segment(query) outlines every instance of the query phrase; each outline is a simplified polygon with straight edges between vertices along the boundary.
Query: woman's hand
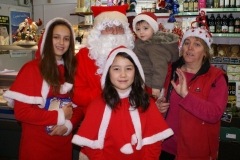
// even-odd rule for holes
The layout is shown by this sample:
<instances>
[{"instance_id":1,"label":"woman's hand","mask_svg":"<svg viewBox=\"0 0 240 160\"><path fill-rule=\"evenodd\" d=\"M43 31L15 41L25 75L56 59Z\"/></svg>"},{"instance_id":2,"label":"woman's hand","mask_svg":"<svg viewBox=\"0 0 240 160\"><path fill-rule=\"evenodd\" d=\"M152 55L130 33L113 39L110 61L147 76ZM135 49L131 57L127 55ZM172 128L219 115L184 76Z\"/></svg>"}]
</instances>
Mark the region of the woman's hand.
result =
<instances>
[{"instance_id":1,"label":"woman's hand","mask_svg":"<svg viewBox=\"0 0 240 160\"><path fill-rule=\"evenodd\" d=\"M178 94L183 98L188 94L187 83L186 78L182 70L178 68L177 67L176 73L178 76L179 80L179 84L177 86L176 83L173 81L171 81L172 84L174 88L177 93Z\"/></svg>"},{"instance_id":2,"label":"woman's hand","mask_svg":"<svg viewBox=\"0 0 240 160\"><path fill-rule=\"evenodd\" d=\"M66 105L62 107L63 112L64 110L65 119L71 119L73 112L72 106L72 102L71 102Z\"/></svg>"},{"instance_id":3,"label":"woman's hand","mask_svg":"<svg viewBox=\"0 0 240 160\"><path fill-rule=\"evenodd\" d=\"M162 113L166 113L169 107L170 103L166 103L165 101L167 100L164 98L160 98L162 99L158 99L156 102L156 104L161 114Z\"/></svg>"}]
</instances>

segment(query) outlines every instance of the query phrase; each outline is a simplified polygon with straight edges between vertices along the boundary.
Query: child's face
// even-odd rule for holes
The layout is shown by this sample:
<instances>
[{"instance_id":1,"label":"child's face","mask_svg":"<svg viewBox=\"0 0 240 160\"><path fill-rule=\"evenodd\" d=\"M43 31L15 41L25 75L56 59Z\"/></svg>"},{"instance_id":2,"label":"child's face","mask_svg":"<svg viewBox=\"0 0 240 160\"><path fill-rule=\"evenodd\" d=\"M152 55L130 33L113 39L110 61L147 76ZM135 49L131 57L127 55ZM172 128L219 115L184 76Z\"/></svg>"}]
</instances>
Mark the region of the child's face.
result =
<instances>
[{"instance_id":1,"label":"child's face","mask_svg":"<svg viewBox=\"0 0 240 160\"><path fill-rule=\"evenodd\" d=\"M141 23L136 25L136 33L137 37L143 41L145 41L152 37L154 33L154 31L152 27L145 21L141 22Z\"/></svg>"},{"instance_id":2,"label":"child's face","mask_svg":"<svg viewBox=\"0 0 240 160\"><path fill-rule=\"evenodd\" d=\"M123 93L128 90L131 86L134 80L135 70L133 63L129 60L128 59L121 56L116 56L109 70L110 80L114 87L119 93Z\"/></svg>"},{"instance_id":3,"label":"child's face","mask_svg":"<svg viewBox=\"0 0 240 160\"><path fill-rule=\"evenodd\" d=\"M54 27L53 32L53 37L52 41L54 50L55 56L57 60L61 60L62 59L62 55L68 50L70 43L70 31L68 27L63 25L58 25Z\"/></svg>"}]
</instances>

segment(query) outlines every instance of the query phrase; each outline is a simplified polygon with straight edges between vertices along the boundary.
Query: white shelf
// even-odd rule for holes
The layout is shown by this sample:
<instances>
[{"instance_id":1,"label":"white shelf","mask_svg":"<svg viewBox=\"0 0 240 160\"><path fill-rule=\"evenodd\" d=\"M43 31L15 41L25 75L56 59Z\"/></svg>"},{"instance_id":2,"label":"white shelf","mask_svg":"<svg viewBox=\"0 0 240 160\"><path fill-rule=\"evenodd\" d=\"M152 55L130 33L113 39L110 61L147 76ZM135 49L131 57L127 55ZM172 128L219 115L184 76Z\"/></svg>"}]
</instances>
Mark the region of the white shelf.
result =
<instances>
[{"instance_id":1,"label":"white shelf","mask_svg":"<svg viewBox=\"0 0 240 160\"><path fill-rule=\"evenodd\" d=\"M0 45L0 50L33 50L33 51L38 49L38 46L36 45Z\"/></svg>"}]
</instances>

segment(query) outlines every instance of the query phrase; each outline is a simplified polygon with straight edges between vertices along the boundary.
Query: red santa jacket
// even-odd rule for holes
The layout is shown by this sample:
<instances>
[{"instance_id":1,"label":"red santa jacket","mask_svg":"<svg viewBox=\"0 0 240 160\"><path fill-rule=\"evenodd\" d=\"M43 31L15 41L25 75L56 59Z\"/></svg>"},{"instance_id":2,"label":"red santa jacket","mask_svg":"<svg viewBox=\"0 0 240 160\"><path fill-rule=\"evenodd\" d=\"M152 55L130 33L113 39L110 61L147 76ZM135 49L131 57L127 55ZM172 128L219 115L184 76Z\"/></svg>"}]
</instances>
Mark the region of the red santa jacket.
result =
<instances>
[{"instance_id":1,"label":"red santa jacket","mask_svg":"<svg viewBox=\"0 0 240 160\"><path fill-rule=\"evenodd\" d=\"M95 99L88 107L85 118L82 123L76 135L73 136L72 142L80 146L84 146L83 149L85 154L92 160L110 160L114 159L118 160L122 159L126 160L141 159L158 159L160 154L161 146L161 141L173 134L172 130L168 127L162 116L158 110L153 100L151 100L149 108L146 112L142 112L138 109L135 109L131 107L127 97L122 95L121 102L117 109L113 111L106 105L101 96Z\"/></svg>"}]
</instances>

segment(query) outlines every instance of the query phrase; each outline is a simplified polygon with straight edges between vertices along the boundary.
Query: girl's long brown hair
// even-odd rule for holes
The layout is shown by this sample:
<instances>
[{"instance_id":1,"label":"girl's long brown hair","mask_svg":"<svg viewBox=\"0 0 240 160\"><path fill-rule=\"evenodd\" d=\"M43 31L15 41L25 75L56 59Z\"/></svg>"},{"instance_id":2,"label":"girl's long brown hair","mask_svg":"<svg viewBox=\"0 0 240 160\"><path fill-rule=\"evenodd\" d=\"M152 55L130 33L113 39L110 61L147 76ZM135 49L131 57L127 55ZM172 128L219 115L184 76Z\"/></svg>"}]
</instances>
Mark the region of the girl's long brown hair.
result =
<instances>
[{"instance_id":1,"label":"girl's long brown hair","mask_svg":"<svg viewBox=\"0 0 240 160\"><path fill-rule=\"evenodd\" d=\"M53 36L53 31L54 27L59 25L63 25L69 28L70 32L70 44L68 50L64 53L62 57L64 62L64 76L65 82L67 82L73 84L74 82L74 77L76 66L75 51L74 38L74 34L72 31L71 27L68 23L63 20L59 19L52 23L49 27L48 31L43 34L47 34L45 42L41 42L45 44L44 45L42 53L42 59L41 59L39 64L40 70L40 72L43 78L48 84L49 85L53 87L53 92L55 93L59 93L61 85L60 82L61 81L60 76L58 69L57 62L55 58L54 50L52 42ZM71 90L72 94L73 90Z\"/></svg>"}]
</instances>

